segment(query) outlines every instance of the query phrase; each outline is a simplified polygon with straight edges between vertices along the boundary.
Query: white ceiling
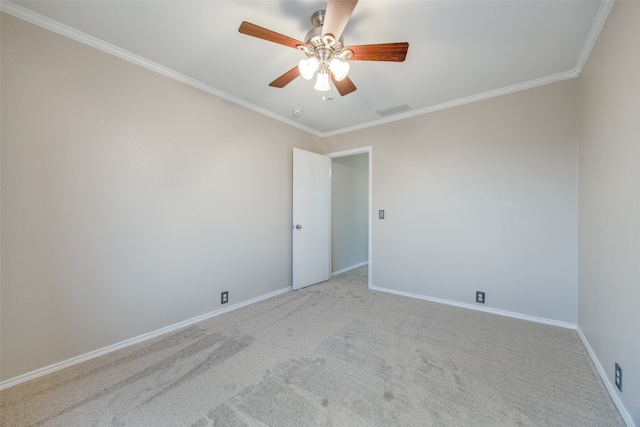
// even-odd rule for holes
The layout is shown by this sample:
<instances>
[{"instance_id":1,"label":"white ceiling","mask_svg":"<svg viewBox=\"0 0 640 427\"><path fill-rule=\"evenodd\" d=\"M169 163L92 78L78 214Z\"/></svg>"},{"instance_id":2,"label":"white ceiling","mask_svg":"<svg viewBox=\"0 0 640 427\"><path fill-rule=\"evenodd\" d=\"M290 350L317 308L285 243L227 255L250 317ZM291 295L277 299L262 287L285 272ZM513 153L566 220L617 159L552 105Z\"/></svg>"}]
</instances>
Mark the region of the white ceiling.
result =
<instances>
[{"instance_id":1,"label":"white ceiling","mask_svg":"<svg viewBox=\"0 0 640 427\"><path fill-rule=\"evenodd\" d=\"M322 101L321 93L313 89L313 82L298 78L283 89L269 87L268 83L294 66L304 55L297 50L241 34L237 30L243 19L300 41L311 28L310 18L313 12L325 8L327 2L313 0L267 1L15 1L2 3L3 10L155 70L244 106L318 135L327 136L522 89L578 76L611 7L611 2L581 0L441 1L360 0L343 34L345 46L365 44L406 41L410 44L406 60L402 63L351 61L350 77L359 89L343 98L334 91L333 101ZM406 104L412 111L382 118L376 112ZM294 108L304 111L299 118L291 114Z\"/></svg>"}]
</instances>

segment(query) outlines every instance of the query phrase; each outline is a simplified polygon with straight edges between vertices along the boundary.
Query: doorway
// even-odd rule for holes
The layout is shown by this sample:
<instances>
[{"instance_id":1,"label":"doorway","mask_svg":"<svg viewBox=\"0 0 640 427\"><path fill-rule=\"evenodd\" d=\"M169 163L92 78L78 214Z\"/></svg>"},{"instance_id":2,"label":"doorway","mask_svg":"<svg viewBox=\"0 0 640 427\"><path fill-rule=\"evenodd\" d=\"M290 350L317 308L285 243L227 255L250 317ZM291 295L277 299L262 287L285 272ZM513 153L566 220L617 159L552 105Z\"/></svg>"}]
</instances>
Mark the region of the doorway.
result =
<instances>
[{"instance_id":1,"label":"doorway","mask_svg":"<svg viewBox=\"0 0 640 427\"><path fill-rule=\"evenodd\" d=\"M332 159L331 194L331 254L332 276L356 268L368 265L368 285L371 286L372 254L371 228L372 208L372 146L363 148L326 154Z\"/></svg>"}]
</instances>

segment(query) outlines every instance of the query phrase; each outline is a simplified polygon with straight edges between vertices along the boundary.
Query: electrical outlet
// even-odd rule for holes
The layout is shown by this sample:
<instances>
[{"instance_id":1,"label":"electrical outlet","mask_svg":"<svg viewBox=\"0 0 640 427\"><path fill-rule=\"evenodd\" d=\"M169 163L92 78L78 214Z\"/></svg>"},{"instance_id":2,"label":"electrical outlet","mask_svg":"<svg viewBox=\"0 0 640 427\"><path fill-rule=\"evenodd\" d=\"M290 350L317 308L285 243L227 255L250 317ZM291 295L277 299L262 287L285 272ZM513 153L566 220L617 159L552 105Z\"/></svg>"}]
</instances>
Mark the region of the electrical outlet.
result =
<instances>
[{"instance_id":1,"label":"electrical outlet","mask_svg":"<svg viewBox=\"0 0 640 427\"><path fill-rule=\"evenodd\" d=\"M226 291L221 293L221 304L223 304L228 303L229 299L228 298L228 291Z\"/></svg>"},{"instance_id":2,"label":"electrical outlet","mask_svg":"<svg viewBox=\"0 0 640 427\"><path fill-rule=\"evenodd\" d=\"M619 364L615 362L615 384L621 393L622 391L622 370Z\"/></svg>"},{"instance_id":3,"label":"electrical outlet","mask_svg":"<svg viewBox=\"0 0 640 427\"><path fill-rule=\"evenodd\" d=\"M484 304L485 302L485 292L477 291L476 294L476 302Z\"/></svg>"}]
</instances>

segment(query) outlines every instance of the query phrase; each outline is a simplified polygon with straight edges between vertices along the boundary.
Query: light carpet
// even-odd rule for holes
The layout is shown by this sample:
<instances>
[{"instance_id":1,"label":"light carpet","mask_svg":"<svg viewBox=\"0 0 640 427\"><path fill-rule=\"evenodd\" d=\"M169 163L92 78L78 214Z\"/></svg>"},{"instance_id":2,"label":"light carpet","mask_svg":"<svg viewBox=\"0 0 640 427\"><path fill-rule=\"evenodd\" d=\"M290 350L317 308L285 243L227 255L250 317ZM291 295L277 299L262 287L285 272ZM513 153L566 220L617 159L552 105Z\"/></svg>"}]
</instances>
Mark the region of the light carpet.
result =
<instances>
[{"instance_id":1,"label":"light carpet","mask_svg":"<svg viewBox=\"0 0 640 427\"><path fill-rule=\"evenodd\" d=\"M371 291L367 287L367 270L365 266L334 277L331 281L278 296L5 390L0 393L2 426L455 426L625 426L575 331L486 313Z\"/></svg>"}]
</instances>

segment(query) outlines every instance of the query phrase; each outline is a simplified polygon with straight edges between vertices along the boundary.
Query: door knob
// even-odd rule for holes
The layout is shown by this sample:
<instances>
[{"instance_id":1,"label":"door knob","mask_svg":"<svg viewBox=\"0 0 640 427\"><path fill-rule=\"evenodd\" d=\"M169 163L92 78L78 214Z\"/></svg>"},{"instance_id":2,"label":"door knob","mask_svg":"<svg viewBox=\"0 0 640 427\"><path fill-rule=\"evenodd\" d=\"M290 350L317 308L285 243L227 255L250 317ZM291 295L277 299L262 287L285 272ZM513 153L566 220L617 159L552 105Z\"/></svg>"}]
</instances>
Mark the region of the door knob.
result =
<instances>
[{"instance_id":1,"label":"door knob","mask_svg":"<svg viewBox=\"0 0 640 427\"><path fill-rule=\"evenodd\" d=\"M298 226L297 224L295 228L297 229L301 229L302 227L302 226L298 224Z\"/></svg>"}]
</instances>

